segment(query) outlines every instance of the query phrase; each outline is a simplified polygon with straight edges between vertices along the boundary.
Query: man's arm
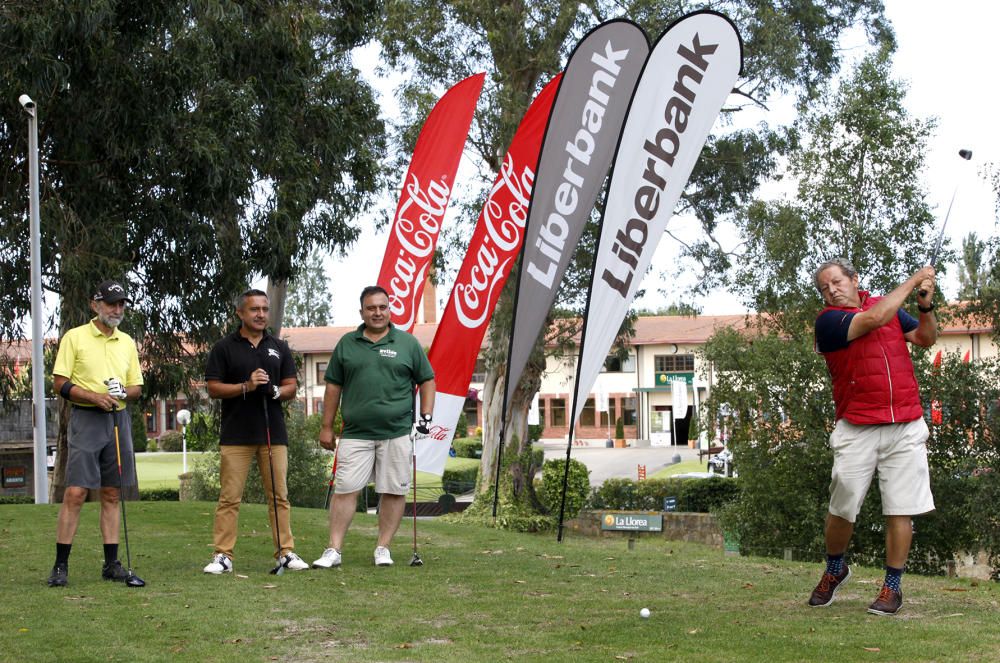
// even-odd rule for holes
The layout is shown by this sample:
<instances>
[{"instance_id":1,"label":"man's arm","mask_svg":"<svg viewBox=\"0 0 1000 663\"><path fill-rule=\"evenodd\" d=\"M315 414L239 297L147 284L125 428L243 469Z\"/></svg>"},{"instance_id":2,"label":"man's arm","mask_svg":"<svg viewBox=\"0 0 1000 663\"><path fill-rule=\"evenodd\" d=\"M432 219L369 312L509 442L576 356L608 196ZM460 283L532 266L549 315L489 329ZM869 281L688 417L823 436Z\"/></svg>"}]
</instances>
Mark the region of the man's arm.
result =
<instances>
[{"instance_id":1,"label":"man's arm","mask_svg":"<svg viewBox=\"0 0 1000 663\"><path fill-rule=\"evenodd\" d=\"M432 415L434 410L435 397L436 393L436 384L434 378L424 382L419 385L420 404L420 415Z\"/></svg>"},{"instance_id":2,"label":"man's arm","mask_svg":"<svg viewBox=\"0 0 1000 663\"><path fill-rule=\"evenodd\" d=\"M886 324L894 317L912 291L918 287L927 290L927 295L917 298L921 305L926 307L930 305L930 298L933 292L934 276L934 267L927 266L919 270L868 310L853 315L846 340L851 341L864 335L873 330ZM925 324L922 318L921 325Z\"/></svg>"},{"instance_id":3,"label":"man's arm","mask_svg":"<svg viewBox=\"0 0 1000 663\"><path fill-rule=\"evenodd\" d=\"M69 391L67 400L77 403L86 403L94 405L102 409L110 411L117 407L117 400L107 392L101 393L88 390L78 385L73 384ZM69 381L67 377L60 375L53 375L53 389L55 393L60 394L65 383ZM135 389L136 391L135 399L142 387L136 386L126 389L130 397L133 395L128 390Z\"/></svg>"},{"instance_id":4,"label":"man's arm","mask_svg":"<svg viewBox=\"0 0 1000 663\"><path fill-rule=\"evenodd\" d=\"M324 394L322 423L319 438L320 447L333 451L336 447L336 441L333 432L333 425L340 403L342 391L342 386L327 382Z\"/></svg>"}]
</instances>

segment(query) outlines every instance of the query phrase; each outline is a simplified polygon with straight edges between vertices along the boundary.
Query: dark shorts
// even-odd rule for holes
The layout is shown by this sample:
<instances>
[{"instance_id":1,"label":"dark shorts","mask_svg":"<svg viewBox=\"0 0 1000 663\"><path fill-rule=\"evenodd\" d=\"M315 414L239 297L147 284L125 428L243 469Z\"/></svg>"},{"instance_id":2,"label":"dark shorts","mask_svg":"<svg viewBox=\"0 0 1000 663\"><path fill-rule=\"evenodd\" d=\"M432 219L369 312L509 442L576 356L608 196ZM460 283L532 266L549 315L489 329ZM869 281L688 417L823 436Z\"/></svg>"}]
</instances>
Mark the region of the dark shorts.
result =
<instances>
[{"instance_id":1,"label":"dark shorts","mask_svg":"<svg viewBox=\"0 0 1000 663\"><path fill-rule=\"evenodd\" d=\"M65 485L88 488L130 486L135 485L134 462L131 439L131 418L127 410L110 413L102 410L71 407L68 431L68 456ZM121 454L121 478L120 476L114 429L115 421L118 425L118 444Z\"/></svg>"}]
</instances>

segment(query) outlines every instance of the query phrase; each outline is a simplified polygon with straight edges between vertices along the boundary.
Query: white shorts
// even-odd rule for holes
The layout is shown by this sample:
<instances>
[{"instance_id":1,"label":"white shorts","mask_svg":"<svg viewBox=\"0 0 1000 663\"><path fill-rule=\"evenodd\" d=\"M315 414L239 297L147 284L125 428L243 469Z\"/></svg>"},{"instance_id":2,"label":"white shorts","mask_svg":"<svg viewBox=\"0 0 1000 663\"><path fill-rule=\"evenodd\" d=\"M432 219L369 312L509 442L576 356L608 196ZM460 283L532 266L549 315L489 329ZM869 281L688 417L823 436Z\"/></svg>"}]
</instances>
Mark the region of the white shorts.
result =
<instances>
[{"instance_id":1,"label":"white shorts","mask_svg":"<svg viewBox=\"0 0 1000 663\"><path fill-rule=\"evenodd\" d=\"M411 443L409 435L384 440L341 439L337 445L336 456L337 466L334 493L354 493L361 490L374 479L376 492L380 494L405 495L410 487L412 466L411 461Z\"/></svg>"},{"instance_id":2,"label":"white shorts","mask_svg":"<svg viewBox=\"0 0 1000 663\"><path fill-rule=\"evenodd\" d=\"M875 425L854 425L844 419L838 421L829 442L834 454L829 512L853 523L863 503L875 471L879 472L879 483L884 515L921 515L935 509L930 487L926 443L930 433L923 418L908 423Z\"/></svg>"}]
</instances>

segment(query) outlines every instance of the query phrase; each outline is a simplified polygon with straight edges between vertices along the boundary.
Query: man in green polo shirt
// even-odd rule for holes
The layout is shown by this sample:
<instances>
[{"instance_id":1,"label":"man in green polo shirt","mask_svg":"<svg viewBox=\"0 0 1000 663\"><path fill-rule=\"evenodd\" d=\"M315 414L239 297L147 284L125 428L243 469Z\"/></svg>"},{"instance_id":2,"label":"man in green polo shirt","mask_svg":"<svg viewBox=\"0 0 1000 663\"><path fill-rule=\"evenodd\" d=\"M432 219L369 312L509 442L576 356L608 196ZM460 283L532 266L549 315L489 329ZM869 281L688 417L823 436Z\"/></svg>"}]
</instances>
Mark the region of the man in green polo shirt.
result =
<instances>
[{"instance_id":1,"label":"man in green polo shirt","mask_svg":"<svg viewBox=\"0 0 1000 663\"><path fill-rule=\"evenodd\" d=\"M340 566L342 545L355 511L357 496L374 474L376 490L380 495L378 542L373 555L375 566L392 566L389 545L400 524L411 479L412 439L410 435L414 419L414 386L419 387L422 428L430 424L435 398L434 373L423 349L413 336L391 325L387 292L379 286L368 286L360 296L362 323L357 330L342 337L333 351L325 376L326 385L320 443L323 448L337 451L335 490L330 509L330 528L328 548L312 565L317 568ZM343 430L339 446L333 434L333 423L338 409L342 412Z\"/></svg>"},{"instance_id":2,"label":"man in green polo shirt","mask_svg":"<svg viewBox=\"0 0 1000 663\"><path fill-rule=\"evenodd\" d=\"M56 561L48 580L49 586L59 587L67 584L69 554L78 524L81 509L90 489L100 488L101 509L100 520L105 560L102 575L104 579L122 582L129 576L117 558L119 538L120 485L135 485L130 420L125 403L139 398L143 382L135 343L131 337L119 330L129 298L121 284L106 280L99 285L90 302L95 317L88 323L69 330L60 341L53 372L53 390L72 404L68 429L68 454L63 501L58 515ZM114 433L116 423L119 430L117 442Z\"/></svg>"}]
</instances>

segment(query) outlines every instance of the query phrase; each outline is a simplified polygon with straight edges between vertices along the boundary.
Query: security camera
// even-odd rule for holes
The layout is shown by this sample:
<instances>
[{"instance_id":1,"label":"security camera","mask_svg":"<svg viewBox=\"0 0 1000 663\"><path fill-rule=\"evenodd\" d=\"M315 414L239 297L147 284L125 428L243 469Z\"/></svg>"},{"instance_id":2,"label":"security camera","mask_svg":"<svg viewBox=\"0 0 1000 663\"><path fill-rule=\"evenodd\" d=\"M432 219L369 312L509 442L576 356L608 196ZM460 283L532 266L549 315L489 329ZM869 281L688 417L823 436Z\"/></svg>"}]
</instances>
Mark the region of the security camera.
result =
<instances>
[{"instance_id":1,"label":"security camera","mask_svg":"<svg viewBox=\"0 0 1000 663\"><path fill-rule=\"evenodd\" d=\"M31 112L35 109L35 102L26 94L22 94L19 98L19 102L26 111Z\"/></svg>"}]
</instances>

